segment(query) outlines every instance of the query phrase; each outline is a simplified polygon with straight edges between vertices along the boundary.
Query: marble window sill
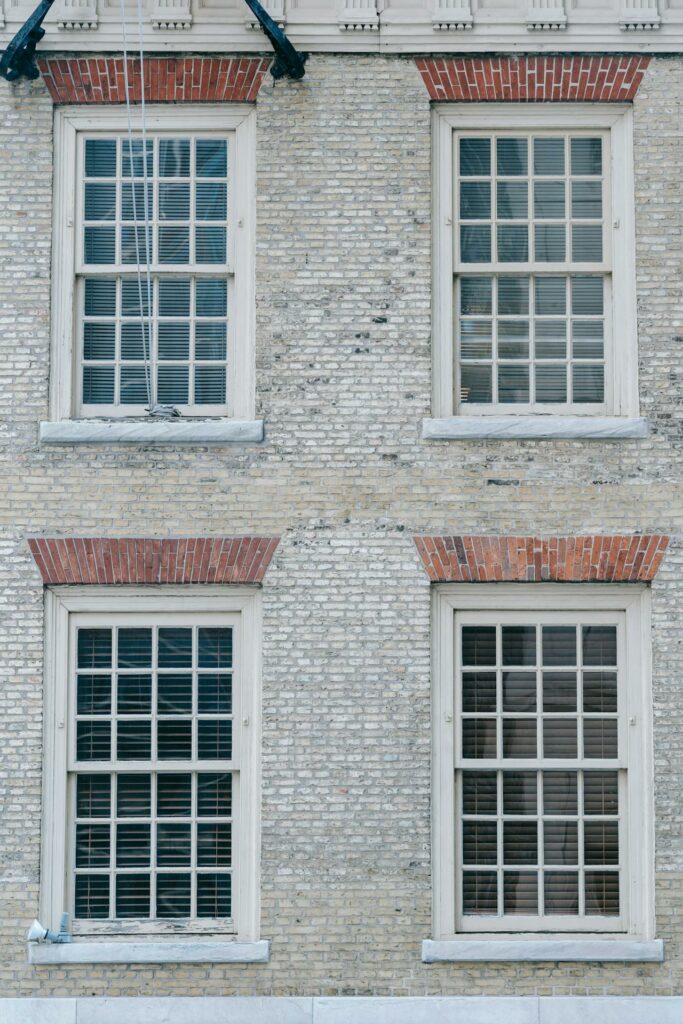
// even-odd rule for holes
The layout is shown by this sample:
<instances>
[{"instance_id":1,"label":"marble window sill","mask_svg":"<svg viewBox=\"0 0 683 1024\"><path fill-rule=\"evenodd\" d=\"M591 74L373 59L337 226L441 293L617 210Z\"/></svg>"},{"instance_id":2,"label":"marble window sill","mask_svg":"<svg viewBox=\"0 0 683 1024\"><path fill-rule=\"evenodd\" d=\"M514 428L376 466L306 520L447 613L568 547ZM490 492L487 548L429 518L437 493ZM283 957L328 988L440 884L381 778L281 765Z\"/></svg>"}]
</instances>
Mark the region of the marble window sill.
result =
<instances>
[{"instance_id":1,"label":"marble window sill","mask_svg":"<svg viewBox=\"0 0 683 1024\"><path fill-rule=\"evenodd\" d=\"M476 440L480 439L503 440L555 439L580 440L613 440L646 438L650 432L648 422L645 418L573 416L520 415L516 416L461 416L436 419L424 418L422 436L426 440Z\"/></svg>"},{"instance_id":2,"label":"marble window sill","mask_svg":"<svg viewBox=\"0 0 683 1024\"><path fill-rule=\"evenodd\" d=\"M662 962L664 958L664 948L662 940L645 941L625 938L599 939L578 937L525 939L483 939L470 937L453 940L424 940L422 947L422 959L424 963L460 962Z\"/></svg>"},{"instance_id":3,"label":"marble window sill","mask_svg":"<svg viewBox=\"0 0 683 1024\"><path fill-rule=\"evenodd\" d=\"M195 940L181 941L151 941L141 942L75 941L68 944L28 942L28 961L32 964L80 964L113 963L128 964L159 963L269 963L269 941L250 942Z\"/></svg>"},{"instance_id":4,"label":"marble window sill","mask_svg":"<svg viewBox=\"0 0 683 1024\"><path fill-rule=\"evenodd\" d=\"M131 444L160 445L220 445L236 443L260 443L264 436L264 420L243 421L224 419L198 420L108 420L93 420L44 421L40 425L40 443L46 445Z\"/></svg>"}]
</instances>

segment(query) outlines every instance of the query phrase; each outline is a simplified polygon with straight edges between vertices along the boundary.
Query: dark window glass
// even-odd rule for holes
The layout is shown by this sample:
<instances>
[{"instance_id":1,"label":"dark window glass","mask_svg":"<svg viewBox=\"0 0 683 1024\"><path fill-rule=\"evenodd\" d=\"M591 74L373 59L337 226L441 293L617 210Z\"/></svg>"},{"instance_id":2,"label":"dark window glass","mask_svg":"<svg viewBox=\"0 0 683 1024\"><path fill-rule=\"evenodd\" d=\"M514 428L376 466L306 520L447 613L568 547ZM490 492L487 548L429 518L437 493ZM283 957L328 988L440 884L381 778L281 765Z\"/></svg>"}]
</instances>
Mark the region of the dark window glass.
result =
<instances>
[{"instance_id":1,"label":"dark window glass","mask_svg":"<svg viewBox=\"0 0 683 1024\"><path fill-rule=\"evenodd\" d=\"M157 739L158 757L162 760L189 760L192 756L192 723L188 720L168 720L160 719L157 724Z\"/></svg>"},{"instance_id":2,"label":"dark window glass","mask_svg":"<svg viewBox=\"0 0 683 1024\"><path fill-rule=\"evenodd\" d=\"M549 815L577 814L577 776L576 772L560 771L544 771L543 776L544 814Z\"/></svg>"},{"instance_id":3,"label":"dark window glass","mask_svg":"<svg viewBox=\"0 0 683 1024\"><path fill-rule=\"evenodd\" d=\"M503 789L504 811L505 815L531 815L537 813L537 774L533 772L503 772Z\"/></svg>"},{"instance_id":4,"label":"dark window glass","mask_svg":"<svg viewBox=\"0 0 683 1024\"><path fill-rule=\"evenodd\" d=\"M175 673L171 674L160 674L158 678L158 714L169 714L188 713L192 711L192 674L187 674Z\"/></svg>"},{"instance_id":5,"label":"dark window glass","mask_svg":"<svg viewBox=\"0 0 683 1024\"><path fill-rule=\"evenodd\" d=\"M110 825L78 825L76 831L76 866L89 868L102 867L108 867L110 858Z\"/></svg>"},{"instance_id":6,"label":"dark window glass","mask_svg":"<svg viewBox=\"0 0 683 1024\"><path fill-rule=\"evenodd\" d=\"M151 712L152 679L150 675L136 674L125 675L119 674L117 680L117 706L119 714L145 714Z\"/></svg>"},{"instance_id":7,"label":"dark window glass","mask_svg":"<svg viewBox=\"0 0 683 1024\"><path fill-rule=\"evenodd\" d=\"M524 864L536 864L538 859L538 826L536 821L505 821L504 826L504 862L509 865Z\"/></svg>"},{"instance_id":8,"label":"dark window glass","mask_svg":"<svg viewBox=\"0 0 683 1024\"><path fill-rule=\"evenodd\" d=\"M463 794L463 810L464 814L489 815L495 815L497 811L497 783L496 772L463 772L462 776Z\"/></svg>"},{"instance_id":9,"label":"dark window glass","mask_svg":"<svg viewBox=\"0 0 683 1024\"><path fill-rule=\"evenodd\" d=\"M493 871L473 872L463 872L463 911L465 915L496 915L498 907L497 886L497 873Z\"/></svg>"},{"instance_id":10,"label":"dark window glass","mask_svg":"<svg viewBox=\"0 0 683 1024\"><path fill-rule=\"evenodd\" d=\"M497 864L497 826L495 822L465 821L462 827L463 849L463 863L472 865Z\"/></svg>"},{"instance_id":11,"label":"dark window glass","mask_svg":"<svg viewBox=\"0 0 683 1024\"><path fill-rule=\"evenodd\" d=\"M160 668L192 667L192 628L159 628L158 646L158 663Z\"/></svg>"},{"instance_id":12,"label":"dark window glass","mask_svg":"<svg viewBox=\"0 0 683 1024\"><path fill-rule=\"evenodd\" d=\"M616 627L610 626L592 626L583 628L583 660L585 666L616 666L617 662L616 643Z\"/></svg>"},{"instance_id":13,"label":"dark window glass","mask_svg":"<svg viewBox=\"0 0 683 1024\"><path fill-rule=\"evenodd\" d=\"M120 918L149 918L150 912L150 880L148 874L133 873L117 875L116 880L116 916Z\"/></svg>"},{"instance_id":14,"label":"dark window glass","mask_svg":"<svg viewBox=\"0 0 683 1024\"><path fill-rule=\"evenodd\" d=\"M110 779L108 775L92 774L79 774L77 778L76 795L76 815L80 818L109 817L110 812Z\"/></svg>"},{"instance_id":15,"label":"dark window glass","mask_svg":"<svg viewBox=\"0 0 683 1024\"><path fill-rule=\"evenodd\" d=\"M495 712L497 704L496 689L496 676L495 672L480 673L464 672L462 676L462 712L476 712L480 713Z\"/></svg>"},{"instance_id":16,"label":"dark window glass","mask_svg":"<svg viewBox=\"0 0 683 1024\"><path fill-rule=\"evenodd\" d=\"M118 632L118 666L122 668L143 667L149 667L152 663L152 630L148 628L121 628Z\"/></svg>"},{"instance_id":17,"label":"dark window glass","mask_svg":"<svg viewBox=\"0 0 683 1024\"><path fill-rule=\"evenodd\" d=\"M538 912L538 878L536 874L525 872L515 872L505 871L504 876L504 914L535 916Z\"/></svg>"},{"instance_id":18,"label":"dark window glass","mask_svg":"<svg viewBox=\"0 0 683 1024\"><path fill-rule=\"evenodd\" d=\"M137 774L119 774L117 778L117 813L119 817L142 817L150 814L151 804L151 780L149 775Z\"/></svg>"},{"instance_id":19,"label":"dark window glass","mask_svg":"<svg viewBox=\"0 0 683 1024\"><path fill-rule=\"evenodd\" d=\"M80 919L104 919L109 917L109 875L98 875L77 874L75 881L75 918Z\"/></svg>"},{"instance_id":20,"label":"dark window glass","mask_svg":"<svg viewBox=\"0 0 683 1024\"><path fill-rule=\"evenodd\" d=\"M212 713L229 714L232 710L232 680L229 674L205 673L198 676L198 713Z\"/></svg>"},{"instance_id":21,"label":"dark window glass","mask_svg":"<svg viewBox=\"0 0 683 1024\"><path fill-rule=\"evenodd\" d=\"M502 635L503 664L507 666L536 665L536 628L532 626L502 626Z\"/></svg>"},{"instance_id":22,"label":"dark window glass","mask_svg":"<svg viewBox=\"0 0 683 1024\"><path fill-rule=\"evenodd\" d=\"M199 720L198 725L198 759L230 759L232 755L232 723L228 720Z\"/></svg>"},{"instance_id":23,"label":"dark window glass","mask_svg":"<svg viewBox=\"0 0 683 1024\"><path fill-rule=\"evenodd\" d=\"M232 776L228 773L200 773L198 777L197 792L197 816L230 816L232 800Z\"/></svg>"},{"instance_id":24,"label":"dark window glass","mask_svg":"<svg viewBox=\"0 0 683 1024\"><path fill-rule=\"evenodd\" d=\"M579 911L579 881L577 872L552 871L545 873L544 880L545 911L546 915L577 915Z\"/></svg>"},{"instance_id":25,"label":"dark window glass","mask_svg":"<svg viewBox=\"0 0 683 1024\"><path fill-rule=\"evenodd\" d=\"M210 918L231 917L231 876L227 874L200 873L197 877L197 918Z\"/></svg>"},{"instance_id":26,"label":"dark window glass","mask_svg":"<svg viewBox=\"0 0 683 1024\"><path fill-rule=\"evenodd\" d=\"M145 824L121 824L117 825L116 861L118 867L145 867L150 865L150 826Z\"/></svg>"},{"instance_id":27,"label":"dark window glass","mask_svg":"<svg viewBox=\"0 0 683 1024\"><path fill-rule=\"evenodd\" d=\"M79 674L77 681L77 714L84 715L109 714L111 710L111 677L107 675L93 675Z\"/></svg>"},{"instance_id":28,"label":"dark window glass","mask_svg":"<svg viewBox=\"0 0 683 1024\"><path fill-rule=\"evenodd\" d=\"M200 668L232 668L232 628L198 628L198 664Z\"/></svg>"},{"instance_id":29,"label":"dark window glass","mask_svg":"<svg viewBox=\"0 0 683 1024\"><path fill-rule=\"evenodd\" d=\"M157 876L157 918L180 918L189 917L191 912L191 874L179 873L162 873Z\"/></svg>"},{"instance_id":30,"label":"dark window glass","mask_svg":"<svg viewBox=\"0 0 683 1024\"><path fill-rule=\"evenodd\" d=\"M117 755L120 760L149 760L151 755L151 723L147 721L124 721L117 722Z\"/></svg>"},{"instance_id":31,"label":"dark window glass","mask_svg":"<svg viewBox=\"0 0 683 1024\"><path fill-rule=\"evenodd\" d=\"M157 866L189 866L191 862L191 826L183 824L158 824L157 829Z\"/></svg>"},{"instance_id":32,"label":"dark window glass","mask_svg":"<svg viewBox=\"0 0 683 1024\"><path fill-rule=\"evenodd\" d=\"M488 666L496 666L496 627L479 626L469 627L462 627L462 665L475 667Z\"/></svg>"},{"instance_id":33,"label":"dark window glass","mask_svg":"<svg viewBox=\"0 0 683 1024\"><path fill-rule=\"evenodd\" d=\"M199 823L197 827L197 862L199 866L218 867L228 867L231 863L231 825L227 823Z\"/></svg>"},{"instance_id":34,"label":"dark window glass","mask_svg":"<svg viewBox=\"0 0 683 1024\"><path fill-rule=\"evenodd\" d=\"M112 663L112 637L110 629L79 629L78 634L78 668L92 669L97 668L110 668Z\"/></svg>"},{"instance_id":35,"label":"dark window glass","mask_svg":"<svg viewBox=\"0 0 683 1024\"><path fill-rule=\"evenodd\" d=\"M190 774L170 773L166 774L159 774L157 778L157 814L161 817L189 816L191 812L191 792L192 778Z\"/></svg>"},{"instance_id":36,"label":"dark window glass","mask_svg":"<svg viewBox=\"0 0 683 1024\"><path fill-rule=\"evenodd\" d=\"M475 719L462 721L463 757L468 758L496 758L496 720Z\"/></svg>"},{"instance_id":37,"label":"dark window glass","mask_svg":"<svg viewBox=\"0 0 683 1024\"><path fill-rule=\"evenodd\" d=\"M111 752L111 726L109 721L82 721L77 723L77 760L81 761L100 760L109 760Z\"/></svg>"}]
</instances>

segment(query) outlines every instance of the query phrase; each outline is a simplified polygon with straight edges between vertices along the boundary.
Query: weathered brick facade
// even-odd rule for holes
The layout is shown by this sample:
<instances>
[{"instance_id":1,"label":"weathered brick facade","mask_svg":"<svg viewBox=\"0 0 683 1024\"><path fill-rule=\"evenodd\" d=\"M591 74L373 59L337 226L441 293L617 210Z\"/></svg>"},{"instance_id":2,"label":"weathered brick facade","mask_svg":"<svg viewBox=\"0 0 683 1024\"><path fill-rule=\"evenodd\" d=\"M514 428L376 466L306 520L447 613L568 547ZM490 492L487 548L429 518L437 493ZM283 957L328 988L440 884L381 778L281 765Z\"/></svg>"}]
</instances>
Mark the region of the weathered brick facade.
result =
<instances>
[{"instance_id":1,"label":"weathered brick facade","mask_svg":"<svg viewBox=\"0 0 683 1024\"><path fill-rule=\"evenodd\" d=\"M263 445L222 448L39 447L38 422L48 416L53 101L45 81L0 90L3 205L0 261L2 421L0 425L0 558L2 798L0 992L6 996L129 995L677 995L683 991L683 644L681 337L683 332L680 271L683 59L653 58L634 99L640 397L652 431L647 441L431 442L420 440L421 419L430 414L431 192L430 98L413 56L311 56L302 84L265 80L257 100L257 410L267 423ZM422 964L419 945L431 929L430 585L412 536L623 537L642 534L672 539L652 587L658 936L667 944L664 964ZM273 940L269 965L29 967L24 934L38 905L42 759L43 582L26 540L35 536L85 538L282 537L263 582L262 935Z\"/></svg>"}]
</instances>

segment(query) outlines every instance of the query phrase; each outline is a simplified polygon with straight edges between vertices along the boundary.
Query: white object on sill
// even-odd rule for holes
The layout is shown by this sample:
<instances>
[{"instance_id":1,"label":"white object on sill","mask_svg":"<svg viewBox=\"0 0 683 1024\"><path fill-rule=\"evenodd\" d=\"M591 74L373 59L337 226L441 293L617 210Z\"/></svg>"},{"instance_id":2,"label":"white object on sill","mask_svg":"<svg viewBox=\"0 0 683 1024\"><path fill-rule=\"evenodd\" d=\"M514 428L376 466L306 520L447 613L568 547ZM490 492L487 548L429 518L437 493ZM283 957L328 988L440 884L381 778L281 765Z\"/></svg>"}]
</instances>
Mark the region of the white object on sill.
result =
<instances>
[{"instance_id":1,"label":"white object on sill","mask_svg":"<svg viewBox=\"0 0 683 1024\"><path fill-rule=\"evenodd\" d=\"M567 18L564 0L530 0L527 16L527 27L529 31L554 31L565 30L567 26Z\"/></svg>"},{"instance_id":2,"label":"white object on sill","mask_svg":"<svg viewBox=\"0 0 683 1024\"><path fill-rule=\"evenodd\" d=\"M269 963L270 941L245 942L191 941L110 942L102 941L75 941L69 944L45 944L33 942L28 943L28 959L30 964L84 964L107 963L137 964L148 963Z\"/></svg>"},{"instance_id":3,"label":"white object on sill","mask_svg":"<svg viewBox=\"0 0 683 1024\"><path fill-rule=\"evenodd\" d=\"M646 438L650 432L646 418L521 415L517 416L460 416L436 419L427 418L423 420L422 438L426 440L469 440L486 439L497 440L515 439L520 440L547 439L570 440L609 440Z\"/></svg>"},{"instance_id":4,"label":"white object on sill","mask_svg":"<svg viewBox=\"0 0 683 1024\"><path fill-rule=\"evenodd\" d=\"M661 19L658 7L658 0L622 0L622 7L619 22L620 27L622 31L649 31L658 30L661 26Z\"/></svg>"},{"instance_id":5,"label":"white object on sill","mask_svg":"<svg viewBox=\"0 0 683 1024\"><path fill-rule=\"evenodd\" d=\"M452 940L424 940L422 946L422 959L424 963L498 961L537 962L660 962L664 960L663 940L646 941L624 938L602 939L587 939L578 937L557 939L542 938L536 939L484 940L476 938L467 938Z\"/></svg>"},{"instance_id":6,"label":"white object on sill","mask_svg":"<svg viewBox=\"0 0 683 1024\"><path fill-rule=\"evenodd\" d=\"M282 28L284 27L286 22L285 5L285 0L267 0L261 4L274 21ZM260 23L250 13L245 20L245 27L250 30L257 31L261 29Z\"/></svg>"},{"instance_id":7,"label":"white object on sill","mask_svg":"<svg viewBox=\"0 0 683 1024\"><path fill-rule=\"evenodd\" d=\"M40 444L64 445L91 444L166 444L213 445L262 442L264 435L264 425L262 420L241 421L224 419L208 420L191 420L176 419L161 421L156 420L140 421L121 420L117 421L83 420L44 422L40 424Z\"/></svg>"},{"instance_id":8,"label":"white object on sill","mask_svg":"<svg viewBox=\"0 0 683 1024\"><path fill-rule=\"evenodd\" d=\"M343 5L338 17L338 25L340 30L345 32L360 31L379 31L379 15L377 9L376 0L343 0Z\"/></svg>"},{"instance_id":9,"label":"white object on sill","mask_svg":"<svg viewBox=\"0 0 683 1024\"><path fill-rule=\"evenodd\" d=\"M87 31L97 29L98 25L97 0L61 0L58 10L57 19L57 29L65 31Z\"/></svg>"},{"instance_id":10,"label":"white object on sill","mask_svg":"<svg viewBox=\"0 0 683 1024\"><path fill-rule=\"evenodd\" d=\"M471 0L435 0L435 9L432 19L434 31L466 31L473 29L473 16L471 4Z\"/></svg>"}]
</instances>

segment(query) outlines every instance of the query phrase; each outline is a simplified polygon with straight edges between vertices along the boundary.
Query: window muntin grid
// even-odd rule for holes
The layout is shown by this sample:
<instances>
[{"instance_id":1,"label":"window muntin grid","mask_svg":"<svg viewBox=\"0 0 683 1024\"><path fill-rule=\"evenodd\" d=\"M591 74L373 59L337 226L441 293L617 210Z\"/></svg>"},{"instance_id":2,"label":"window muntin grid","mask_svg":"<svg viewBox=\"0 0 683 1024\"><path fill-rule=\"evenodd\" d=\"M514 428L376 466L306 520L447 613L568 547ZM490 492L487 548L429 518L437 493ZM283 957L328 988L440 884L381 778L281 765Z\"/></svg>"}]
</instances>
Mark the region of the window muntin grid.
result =
<instances>
[{"instance_id":1,"label":"window muntin grid","mask_svg":"<svg viewBox=\"0 0 683 1024\"><path fill-rule=\"evenodd\" d=\"M457 401L463 413L494 410L602 413L611 399L607 362L610 339L609 309L611 300L610 247L609 141L607 132L455 133L455 179L457 222L455 233L455 385Z\"/></svg>"},{"instance_id":2,"label":"window muntin grid","mask_svg":"<svg viewBox=\"0 0 683 1024\"><path fill-rule=\"evenodd\" d=\"M72 759L68 783L72 825L71 837L72 909L77 923L127 919L148 921L232 919L233 864L232 845L234 775L237 766L232 744L233 704L233 627L198 622L186 617L185 622L82 626L75 633L75 665L72 692Z\"/></svg>"},{"instance_id":3,"label":"window muntin grid","mask_svg":"<svg viewBox=\"0 0 683 1024\"><path fill-rule=\"evenodd\" d=\"M77 301L81 363L78 383L81 405L87 414L139 414L148 406L144 351L148 353L156 401L203 415L225 415L228 405L228 358L233 270L231 224L233 144L230 133L155 133L148 140L147 159L148 191L145 205L142 140L134 138L132 167L127 135L83 136L79 151L81 182ZM146 254L150 252L152 288L151 340L147 303ZM142 296L135 268L138 248L143 268ZM145 230L145 213L150 219Z\"/></svg>"},{"instance_id":4,"label":"window muntin grid","mask_svg":"<svg viewBox=\"0 0 683 1024\"><path fill-rule=\"evenodd\" d=\"M619 653L623 626L620 617L597 613L591 616L458 616L456 635L456 700L457 906L462 931L519 931L528 928L542 931L621 930L626 913L625 814L627 803L627 777L624 760L622 670Z\"/></svg>"}]
</instances>

